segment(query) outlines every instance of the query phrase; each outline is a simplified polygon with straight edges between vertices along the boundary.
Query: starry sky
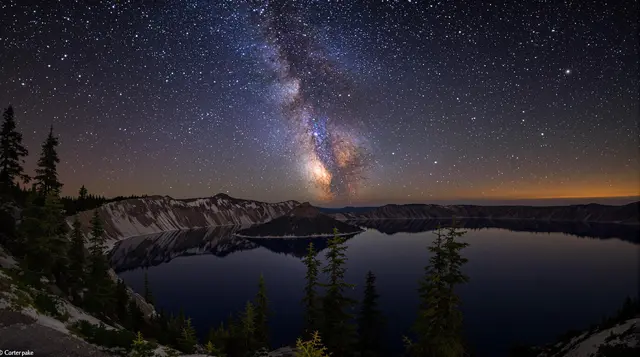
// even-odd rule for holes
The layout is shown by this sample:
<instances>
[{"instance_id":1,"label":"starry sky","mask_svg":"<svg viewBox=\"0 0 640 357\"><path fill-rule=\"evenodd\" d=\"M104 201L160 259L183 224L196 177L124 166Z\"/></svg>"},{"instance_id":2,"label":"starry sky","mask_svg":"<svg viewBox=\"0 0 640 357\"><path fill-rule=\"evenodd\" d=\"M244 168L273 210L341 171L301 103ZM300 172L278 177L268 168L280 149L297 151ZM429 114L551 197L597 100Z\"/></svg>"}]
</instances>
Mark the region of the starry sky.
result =
<instances>
[{"instance_id":1,"label":"starry sky","mask_svg":"<svg viewBox=\"0 0 640 357\"><path fill-rule=\"evenodd\" d=\"M64 194L75 195L82 183L92 192L106 195L159 194L180 198L209 196L221 191L237 197L269 201L293 199L327 205L397 203L484 199L488 200L626 196L639 196L638 83L637 1L599 1L252 1L174 0L140 1L59 1L7 0L0 2L0 106L14 105L19 130L30 153L26 167L31 174L50 125L61 139L59 171Z\"/></svg>"}]
</instances>

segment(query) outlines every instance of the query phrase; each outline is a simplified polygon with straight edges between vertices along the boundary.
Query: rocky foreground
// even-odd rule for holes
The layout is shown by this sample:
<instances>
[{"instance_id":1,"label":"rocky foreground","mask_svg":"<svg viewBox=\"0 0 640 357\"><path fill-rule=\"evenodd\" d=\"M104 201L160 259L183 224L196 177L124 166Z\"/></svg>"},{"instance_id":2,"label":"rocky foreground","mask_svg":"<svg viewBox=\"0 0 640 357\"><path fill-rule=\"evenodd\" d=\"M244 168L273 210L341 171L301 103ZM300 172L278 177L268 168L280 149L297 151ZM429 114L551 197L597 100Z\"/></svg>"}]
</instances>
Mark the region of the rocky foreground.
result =
<instances>
[{"instance_id":1,"label":"rocky foreground","mask_svg":"<svg viewBox=\"0 0 640 357\"><path fill-rule=\"evenodd\" d=\"M48 357L57 357L61 356L76 357L111 357L124 355L122 350L95 345L85 341L81 335L74 330L74 325L81 321L87 322L95 326L101 326L108 330L120 330L121 326L111 326L92 316L62 297L45 290L39 290L20 281L21 272L16 261L0 247L0 351L10 351L33 352L33 356ZM43 311L35 305L35 297L42 294L47 295L51 300L56 302L55 312ZM172 352L174 356L191 357L207 357L203 354L185 355L164 346L156 346L155 357L166 357L168 352ZM295 357L295 351L287 346L276 350L263 354L259 357ZM136 298L136 302L146 316L155 314L153 307L145 302L141 297L133 292L128 292ZM42 286L47 286L48 282L43 279Z\"/></svg>"}]
</instances>

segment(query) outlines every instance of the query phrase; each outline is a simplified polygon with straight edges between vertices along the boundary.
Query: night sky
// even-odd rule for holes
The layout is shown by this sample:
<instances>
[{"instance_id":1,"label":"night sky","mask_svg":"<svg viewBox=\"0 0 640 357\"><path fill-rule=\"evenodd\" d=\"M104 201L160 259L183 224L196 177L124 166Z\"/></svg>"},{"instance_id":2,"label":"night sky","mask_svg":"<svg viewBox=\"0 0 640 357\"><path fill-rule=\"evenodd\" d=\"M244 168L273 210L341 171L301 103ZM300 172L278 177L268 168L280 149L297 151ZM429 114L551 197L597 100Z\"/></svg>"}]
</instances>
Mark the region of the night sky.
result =
<instances>
[{"instance_id":1,"label":"night sky","mask_svg":"<svg viewBox=\"0 0 640 357\"><path fill-rule=\"evenodd\" d=\"M237 197L269 201L292 199L330 205L417 202L434 200L628 196L639 195L638 90L637 1L470 1L384 1L160 1L50 1L4 0L0 4L0 106L14 105L18 127L30 152L26 167L31 174L50 125L61 139L59 171L64 194L75 195L82 183L92 192L106 195L159 194L180 198L209 196L221 191Z\"/></svg>"}]
</instances>

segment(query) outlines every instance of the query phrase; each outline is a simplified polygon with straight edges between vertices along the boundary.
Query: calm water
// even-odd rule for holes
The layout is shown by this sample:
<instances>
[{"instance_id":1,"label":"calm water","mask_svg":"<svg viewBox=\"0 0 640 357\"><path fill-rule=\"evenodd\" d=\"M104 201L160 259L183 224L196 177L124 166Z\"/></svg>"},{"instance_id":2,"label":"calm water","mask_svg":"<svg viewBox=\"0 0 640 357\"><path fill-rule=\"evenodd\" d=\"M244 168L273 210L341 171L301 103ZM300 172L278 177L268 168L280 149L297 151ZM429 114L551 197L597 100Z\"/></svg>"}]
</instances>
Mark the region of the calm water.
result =
<instances>
[{"instance_id":1,"label":"calm water","mask_svg":"<svg viewBox=\"0 0 640 357\"><path fill-rule=\"evenodd\" d=\"M462 252L469 260L464 270L472 280L458 290L464 303L463 310L468 338L480 356L504 356L513 343L540 344L550 342L569 329L581 329L616 311L626 296L638 297L639 261L638 227L569 225L554 225L531 222L504 221L500 222L464 221L468 233L463 239L471 245ZM293 342L299 333L302 319L300 306L305 269L301 259L309 240L244 240L232 237L235 226L216 229L179 232L132 238L123 242L113 251L112 264L126 283L141 293L145 268L158 307L177 313L181 306L192 319L200 335L205 336L210 326L216 326L232 312L240 311L255 294L259 275L264 274L274 315L271 321L272 343L275 347ZM416 290L418 281L429 258L427 247L433 240L434 221L359 222L369 229L348 240L347 281L359 285L352 293L355 298L361 298L365 275L369 269L376 273L381 309L388 319L386 330L390 349L396 351L401 348L401 336L407 332L414 319L418 302ZM324 247L324 240L313 240L316 246Z\"/></svg>"}]
</instances>

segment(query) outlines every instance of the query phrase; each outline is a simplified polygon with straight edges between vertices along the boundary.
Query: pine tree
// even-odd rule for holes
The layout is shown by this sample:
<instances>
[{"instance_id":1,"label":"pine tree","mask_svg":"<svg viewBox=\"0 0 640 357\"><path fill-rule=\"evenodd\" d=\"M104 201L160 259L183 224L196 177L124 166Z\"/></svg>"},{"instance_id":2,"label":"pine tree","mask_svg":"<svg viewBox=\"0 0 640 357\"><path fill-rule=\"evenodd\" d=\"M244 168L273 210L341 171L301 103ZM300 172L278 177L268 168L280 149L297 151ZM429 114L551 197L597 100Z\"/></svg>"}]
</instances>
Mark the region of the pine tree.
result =
<instances>
[{"instance_id":1,"label":"pine tree","mask_svg":"<svg viewBox=\"0 0 640 357\"><path fill-rule=\"evenodd\" d=\"M87 209L87 196L88 192L84 185L83 184L79 190L79 195L76 206L76 211L83 211Z\"/></svg>"},{"instance_id":2,"label":"pine tree","mask_svg":"<svg viewBox=\"0 0 640 357\"><path fill-rule=\"evenodd\" d=\"M432 254L429 265L425 269L425 275L420 284L419 290L421 303L419 309L419 314L413 329L418 334L416 342L406 341L409 354L416 357L428 356L439 357L459 357L464 355L464 345L462 337L462 314L459 309L460 301L454 291L455 286L467 282L468 278L461 271L461 267L468 260L460 256L460 250L467 246L467 243L456 242L456 238L462 236L465 232L458 231L454 221L451 227L445 231L439 227L436 233L436 237L429 250Z\"/></svg>"},{"instance_id":3,"label":"pine tree","mask_svg":"<svg viewBox=\"0 0 640 357\"><path fill-rule=\"evenodd\" d=\"M383 322L381 313L378 308L378 300L379 296L376 290L375 282L376 278L373 272L369 271L366 277L364 296L358 320L359 351L361 357L376 357L384 355L381 342L383 336L382 331L382 326Z\"/></svg>"},{"instance_id":4,"label":"pine tree","mask_svg":"<svg viewBox=\"0 0 640 357\"><path fill-rule=\"evenodd\" d=\"M79 199L82 200L86 200L87 198L88 191L83 184L79 190Z\"/></svg>"},{"instance_id":5,"label":"pine tree","mask_svg":"<svg viewBox=\"0 0 640 357\"><path fill-rule=\"evenodd\" d=\"M24 211L20 227L20 232L25 244L25 255L24 260L29 270L39 272L48 277L55 277L58 283L64 283L64 275L67 269L67 250L68 240L66 236L67 228L61 204L56 195L50 194L45 198L44 205L41 206L31 202Z\"/></svg>"},{"instance_id":6,"label":"pine tree","mask_svg":"<svg viewBox=\"0 0 640 357\"><path fill-rule=\"evenodd\" d=\"M57 165L60 161L56 149L59 144L58 138L53 136L53 127L51 127L48 137L42 145L42 149L41 156L37 163L38 167L36 170L35 183L38 193L45 198L50 193L54 193L58 196L63 185L58 181Z\"/></svg>"},{"instance_id":7,"label":"pine tree","mask_svg":"<svg viewBox=\"0 0 640 357\"><path fill-rule=\"evenodd\" d=\"M91 220L90 252L89 265L90 293L89 306L92 311L102 314L104 316L110 316L116 311L113 311L115 307L113 296L113 292L115 289L114 284L109 274L109 267L107 259L105 255L105 240L102 222L96 208Z\"/></svg>"},{"instance_id":8,"label":"pine tree","mask_svg":"<svg viewBox=\"0 0 640 357\"><path fill-rule=\"evenodd\" d=\"M116 315L119 321L126 326L126 325L131 324L128 306L129 302L129 295L125 284L122 279L118 279L115 290L114 297L116 307L115 309Z\"/></svg>"},{"instance_id":9,"label":"pine tree","mask_svg":"<svg viewBox=\"0 0 640 357\"><path fill-rule=\"evenodd\" d=\"M148 275L147 271L145 271L144 278L144 293L143 291L144 296L143 296L146 302L152 305L154 304L153 298L149 284Z\"/></svg>"},{"instance_id":10,"label":"pine tree","mask_svg":"<svg viewBox=\"0 0 640 357\"><path fill-rule=\"evenodd\" d=\"M224 357L226 355L222 352L227 350L228 342L230 337L229 332L225 327L223 323L221 323L218 328L211 328L208 335L207 341L209 342L218 350L216 356L220 357Z\"/></svg>"},{"instance_id":11,"label":"pine tree","mask_svg":"<svg viewBox=\"0 0 640 357\"><path fill-rule=\"evenodd\" d=\"M27 149L22 144L22 134L17 131L13 107L9 106L4 112L3 117L4 121L0 130L0 192L9 193L15 184L15 179L20 178L25 183L29 182L29 177L25 174L23 169L24 159L28 154Z\"/></svg>"},{"instance_id":12,"label":"pine tree","mask_svg":"<svg viewBox=\"0 0 640 357\"><path fill-rule=\"evenodd\" d=\"M334 229L334 236L328 243L328 251L326 255L327 265L321 270L328 275L328 283L322 285L326 288L326 293L323 302L323 312L324 318L322 335L329 350L335 355L344 357L349 356L353 353L355 342L355 329L350 323L353 318L352 313L348 311L353 307L355 301L345 295L345 289L354 288L354 284L349 284L344 281L346 270L344 266L347 260L345 252L347 248L344 243L344 239L338 235L337 229Z\"/></svg>"},{"instance_id":13,"label":"pine tree","mask_svg":"<svg viewBox=\"0 0 640 357\"><path fill-rule=\"evenodd\" d=\"M191 320L189 317L186 321L185 327L183 326L181 335L178 341L181 350L186 353L192 353L195 351L195 347L198 341L197 340L195 330L191 324Z\"/></svg>"},{"instance_id":14,"label":"pine tree","mask_svg":"<svg viewBox=\"0 0 640 357\"><path fill-rule=\"evenodd\" d=\"M134 298L130 298L128 304L128 318L131 330L142 330L145 326L144 314L143 313L138 306Z\"/></svg>"},{"instance_id":15,"label":"pine tree","mask_svg":"<svg viewBox=\"0 0 640 357\"><path fill-rule=\"evenodd\" d=\"M76 215L72 225L71 238L68 255L69 259L69 285L75 295L81 288L85 279L86 261L84 241L84 237L82 232L80 223Z\"/></svg>"},{"instance_id":16,"label":"pine tree","mask_svg":"<svg viewBox=\"0 0 640 357\"><path fill-rule=\"evenodd\" d=\"M245 353L250 352L256 349L256 342L255 338L256 332L256 326L255 324L256 318L254 305L250 302L247 302L241 321L242 332L243 342L243 349Z\"/></svg>"},{"instance_id":17,"label":"pine tree","mask_svg":"<svg viewBox=\"0 0 640 357\"><path fill-rule=\"evenodd\" d=\"M130 355L132 357L154 357L155 355L154 350L150 343L143 339L141 332L137 332L137 338L133 342L132 349Z\"/></svg>"},{"instance_id":18,"label":"pine tree","mask_svg":"<svg viewBox=\"0 0 640 357\"><path fill-rule=\"evenodd\" d=\"M307 254L304 259L304 263L307 267L306 278L306 284L304 290L305 294L302 300L302 302L304 309L304 320L303 335L307 338L311 337L311 333L319 329L320 327L320 319L321 315L319 303L319 298L316 291L318 284L318 275L320 266L320 262L316 257L316 252L312 242L310 242L307 250Z\"/></svg>"},{"instance_id":19,"label":"pine tree","mask_svg":"<svg viewBox=\"0 0 640 357\"><path fill-rule=\"evenodd\" d=\"M218 346L213 344L213 343L210 339L205 346L205 350L206 350L208 356L222 357L226 356Z\"/></svg>"},{"instance_id":20,"label":"pine tree","mask_svg":"<svg viewBox=\"0 0 640 357\"><path fill-rule=\"evenodd\" d=\"M255 305L255 338L257 346L268 348L269 344L268 315L270 315L266 291L266 287L263 275L261 273L259 280L259 289L254 301Z\"/></svg>"}]
</instances>

